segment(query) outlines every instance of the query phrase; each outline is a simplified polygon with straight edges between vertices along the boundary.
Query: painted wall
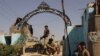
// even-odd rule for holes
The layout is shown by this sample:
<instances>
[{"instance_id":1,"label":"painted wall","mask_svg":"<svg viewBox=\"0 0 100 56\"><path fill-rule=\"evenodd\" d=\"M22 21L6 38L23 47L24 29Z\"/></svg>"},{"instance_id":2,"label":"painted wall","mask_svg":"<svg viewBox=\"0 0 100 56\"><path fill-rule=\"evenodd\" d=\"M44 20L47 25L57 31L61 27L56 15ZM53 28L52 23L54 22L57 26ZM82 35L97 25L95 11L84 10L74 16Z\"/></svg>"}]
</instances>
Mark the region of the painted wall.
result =
<instances>
[{"instance_id":1,"label":"painted wall","mask_svg":"<svg viewBox=\"0 0 100 56\"><path fill-rule=\"evenodd\" d=\"M12 45L16 44L18 40L21 36L21 34L19 33L15 33L17 34L12 33L11 37L12 35L11 41L11 45Z\"/></svg>"},{"instance_id":2,"label":"painted wall","mask_svg":"<svg viewBox=\"0 0 100 56\"><path fill-rule=\"evenodd\" d=\"M71 56L72 56L74 52L76 49L78 43L80 43L80 42L85 40L83 33L83 29L82 25L78 25L74 26L68 26L68 32L69 36L68 34L70 46L71 54Z\"/></svg>"},{"instance_id":3,"label":"painted wall","mask_svg":"<svg viewBox=\"0 0 100 56\"><path fill-rule=\"evenodd\" d=\"M5 37L4 39L4 34L0 35L0 43L5 44L6 44Z\"/></svg>"},{"instance_id":4,"label":"painted wall","mask_svg":"<svg viewBox=\"0 0 100 56\"><path fill-rule=\"evenodd\" d=\"M88 38L87 40L88 36L88 22L89 16L88 9L86 8L83 14L82 19L83 31L83 35L85 40L83 41L85 41L87 46L88 46Z\"/></svg>"},{"instance_id":5,"label":"painted wall","mask_svg":"<svg viewBox=\"0 0 100 56\"><path fill-rule=\"evenodd\" d=\"M23 42L24 37L21 37L23 36L19 33L12 33L11 36L5 36L4 34L0 35L0 43L5 44L7 44L9 41L9 44L13 45L16 44L16 43L21 41L22 40Z\"/></svg>"}]
</instances>

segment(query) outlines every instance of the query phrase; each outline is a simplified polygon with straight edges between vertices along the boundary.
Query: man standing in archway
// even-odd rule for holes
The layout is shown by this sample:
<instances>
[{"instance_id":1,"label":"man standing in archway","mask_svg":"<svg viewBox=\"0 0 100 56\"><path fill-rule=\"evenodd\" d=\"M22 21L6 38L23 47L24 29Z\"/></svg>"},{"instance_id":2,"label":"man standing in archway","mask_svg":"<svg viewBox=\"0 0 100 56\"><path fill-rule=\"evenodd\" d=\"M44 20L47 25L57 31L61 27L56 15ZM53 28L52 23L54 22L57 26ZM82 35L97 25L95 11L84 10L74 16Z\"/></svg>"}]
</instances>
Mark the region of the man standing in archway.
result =
<instances>
[{"instance_id":1,"label":"man standing in archway","mask_svg":"<svg viewBox=\"0 0 100 56\"><path fill-rule=\"evenodd\" d=\"M44 38L44 39L48 37L50 32L48 28L48 25L46 25L45 24L44 29L45 27L44 34L40 39L40 40Z\"/></svg>"},{"instance_id":2,"label":"man standing in archway","mask_svg":"<svg viewBox=\"0 0 100 56\"><path fill-rule=\"evenodd\" d=\"M41 37L40 38L41 41L43 39L44 40L43 43L44 41L43 45L45 46L46 45L48 41L48 37L50 33L48 26L49 25L45 25L44 28L45 28L44 33L45 34Z\"/></svg>"}]
</instances>

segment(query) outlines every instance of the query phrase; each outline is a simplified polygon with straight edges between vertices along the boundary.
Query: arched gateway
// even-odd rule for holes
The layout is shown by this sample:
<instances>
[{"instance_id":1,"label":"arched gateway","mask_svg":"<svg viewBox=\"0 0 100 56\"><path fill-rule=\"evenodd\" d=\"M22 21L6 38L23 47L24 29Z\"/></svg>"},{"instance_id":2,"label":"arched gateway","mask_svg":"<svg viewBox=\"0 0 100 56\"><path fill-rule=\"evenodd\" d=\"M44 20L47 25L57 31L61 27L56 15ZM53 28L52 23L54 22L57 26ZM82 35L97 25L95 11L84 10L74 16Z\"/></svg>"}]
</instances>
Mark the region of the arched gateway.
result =
<instances>
[{"instance_id":1,"label":"arched gateway","mask_svg":"<svg viewBox=\"0 0 100 56\"><path fill-rule=\"evenodd\" d=\"M22 21L20 23L22 27L21 28L23 27L25 22L28 22L29 19L34 16L41 13L50 13L60 16L64 22L66 30L67 30L67 26L72 24L71 23L71 22L68 16L63 14L64 13L56 9L50 8L50 7L47 3L43 2L37 7L37 9L30 12L24 16ZM64 56L65 56L65 52L66 53L68 49L66 49L67 47L66 41L67 41L66 39L64 45L65 43L64 48L65 46L64 50L65 48L64 53L65 51ZM67 34L67 33L66 32L66 34Z\"/></svg>"},{"instance_id":2,"label":"arched gateway","mask_svg":"<svg viewBox=\"0 0 100 56\"><path fill-rule=\"evenodd\" d=\"M43 2L37 7L37 9L30 12L24 16L22 22L21 23L23 26L24 22L26 22L32 17L38 14L43 13L51 13L57 15L61 17L65 23L65 25L71 25L71 22L68 16L67 15L63 15L63 12L60 11L56 9L50 8L50 7L47 3Z\"/></svg>"}]
</instances>

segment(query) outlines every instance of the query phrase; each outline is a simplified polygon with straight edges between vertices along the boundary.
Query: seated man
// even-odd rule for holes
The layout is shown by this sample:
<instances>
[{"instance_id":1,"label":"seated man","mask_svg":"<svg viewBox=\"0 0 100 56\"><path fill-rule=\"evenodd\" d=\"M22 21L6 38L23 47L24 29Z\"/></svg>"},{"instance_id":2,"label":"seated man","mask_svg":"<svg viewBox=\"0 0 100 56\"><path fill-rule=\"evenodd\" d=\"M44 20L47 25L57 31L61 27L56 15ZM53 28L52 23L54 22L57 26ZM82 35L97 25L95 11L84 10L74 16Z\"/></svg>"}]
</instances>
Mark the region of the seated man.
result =
<instances>
[{"instance_id":1,"label":"seated man","mask_svg":"<svg viewBox=\"0 0 100 56\"><path fill-rule=\"evenodd\" d=\"M47 44L47 51L48 53L53 55L53 53L54 55L56 51L56 47L55 43L54 43L52 38L50 38Z\"/></svg>"}]
</instances>

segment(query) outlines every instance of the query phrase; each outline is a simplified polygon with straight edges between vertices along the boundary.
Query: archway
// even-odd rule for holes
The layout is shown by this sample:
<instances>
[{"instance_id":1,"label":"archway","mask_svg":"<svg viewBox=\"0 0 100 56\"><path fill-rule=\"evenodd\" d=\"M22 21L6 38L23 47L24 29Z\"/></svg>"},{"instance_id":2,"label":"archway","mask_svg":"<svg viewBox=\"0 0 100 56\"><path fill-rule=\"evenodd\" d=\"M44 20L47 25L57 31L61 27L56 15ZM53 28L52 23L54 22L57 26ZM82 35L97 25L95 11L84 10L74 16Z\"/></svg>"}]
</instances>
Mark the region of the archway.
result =
<instances>
[{"instance_id":1,"label":"archway","mask_svg":"<svg viewBox=\"0 0 100 56\"><path fill-rule=\"evenodd\" d=\"M29 19L34 16L41 13L51 13L56 15L60 17L61 17L64 22L66 31L67 31L67 26L72 24L71 23L71 22L68 16L63 14L64 13L56 9L50 8L50 7L47 3L43 2L37 7L38 8L30 12L24 16L22 21L20 23L23 28L25 22L28 22ZM63 50L66 52L67 50L68 49ZM66 42L65 44L64 42L65 45L66 43L65 47L66 47L66 44L67 46ZM65 41L67 41L66 39ZM66 33L67 35L67 32Z\"/></svg>"},{"instance_id":2,"label":"archway","mask_svg":"<svg viewBox=\"0 0 100 56\"><path fill-rule=\"evenodd\" d=\"M23 26L24 22L26 22L32 17L38 14L43 13L51 13L57 15L61 17L65 23L65 25L71 25L71 22L68 16L67 15L63 15L63 12L60 11L56 9L50 8L50 7L47 3L43 2L37 7L38 8L30 12L24 16L22 22L21 23Z\"/></svg>"}]
</instances>

